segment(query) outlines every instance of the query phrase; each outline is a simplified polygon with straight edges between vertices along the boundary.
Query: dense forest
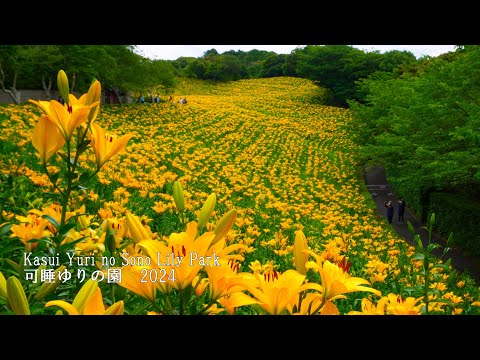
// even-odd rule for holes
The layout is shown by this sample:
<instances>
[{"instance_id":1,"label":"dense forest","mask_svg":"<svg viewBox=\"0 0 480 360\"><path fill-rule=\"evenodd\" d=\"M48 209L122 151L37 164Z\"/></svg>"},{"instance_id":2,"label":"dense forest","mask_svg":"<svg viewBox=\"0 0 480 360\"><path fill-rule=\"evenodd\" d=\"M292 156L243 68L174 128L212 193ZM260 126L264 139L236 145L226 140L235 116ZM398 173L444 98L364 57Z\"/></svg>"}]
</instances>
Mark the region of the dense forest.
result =
<instances>
[{"instance_id":1,"label":"dense forest","mask_svg":"<svg viewBox=\"0 0 480 360\"><path fill-rule=\"evenodd\" d=\"M438 216L439 230L444 233L453 232L456 243L472 253L480 255L480 233L477 228L480 214L480 46L461 46L455 52L421 62L398 77L390 76L374 76L357 81L357 92L363 94L363 102L350 100L358 143L362 145L362 157L365 162L383 164L387 171L391 184L425 220L428 213L435 212Z\"/></svg>"},{"instance_id":2,"label":"dense forest","mask_svg":"<svg viewBox=\"0 0 480 360\"><path fill-rule=\"evenodd\" d=\"M133 91L152 91L160 86L165 89L171 89L175 84L175 69L170 61L147 59L134 52L135 46L125 45L0 45L0 90L9 93L16 103L20 103L17 93L17 89L43 89L47 98L50 98L50 90L52 90L52 84L56 84L56 76L58 69L62 69L72 76L70 80L70 88L72 92L86 92L93 78L100 80L104 90L109 90L115 93Z\"/></svg>"},{"instance_id":3,"label":"dense forest","mask_svg":"<svg viewBox=\"0 0 480 360\"><path fill-rule=\"evenodd\" d=\"M15 98L16 89L43 89L48 95L60 67L73 76L71 80L71 91L85 91L93 78L100 79L104 88L117 92L133 91L151 93L161 87L166 93L174 88L176 79L183 77L196 78L214 82L222 82L250 78L289 76L309 79L327 90L325 104L350 108L354 116L353 132L362 148L359 161L365 164L380 164L385 167L389 180L399 194L404 197L411 208L424 218L433 211L438 214L439 230L445 233L453 232L456 243L473 253L480 254L480 234L476 225L480 216L480 70L480 46L457 46L456 51L435 58L425 57L418 59L408 51L367 52L345 45L307 46L293 50L290 54L279 54L262 50L218 52L214 49L207 50L200 58L182 57L172 61L147 59L135 53L135 45L0 45L0 89Z\"/></svg>"}]
</instances>

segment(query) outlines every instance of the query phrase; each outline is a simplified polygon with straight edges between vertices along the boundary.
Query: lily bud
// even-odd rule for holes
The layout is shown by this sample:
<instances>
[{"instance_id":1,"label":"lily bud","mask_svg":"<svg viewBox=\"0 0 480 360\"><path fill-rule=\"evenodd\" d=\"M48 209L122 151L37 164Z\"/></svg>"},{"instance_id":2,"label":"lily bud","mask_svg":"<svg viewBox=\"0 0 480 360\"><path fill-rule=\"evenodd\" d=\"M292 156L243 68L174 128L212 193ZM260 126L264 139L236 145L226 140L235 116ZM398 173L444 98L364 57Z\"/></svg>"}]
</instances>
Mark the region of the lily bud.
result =
<instances>
[{"instance_id":1,"label":"lily bud","mask_svg":"<svg viewBox=\"0 0 480 360\"><path fill-rule=\"evenodd\" d=\"M8 278L6 286L9 305L16 315L30 315L30 311L26 295L22 286L19 280L16 277L12 276Z\"/></svg>"},{"instance_id":2,"label":"lily bud","mask_svg":"<svg viewBox=\"0 0 480 360\"><path fill-rule=\"evenodd\" d=\"M61 266L55 270L55 278L54 276L55 281L51 283L48 283L44 282L37 293L34 298L37 300L41 299L47 295L55 291L58 286L59 286L60 282L60 278L59 274L65 270L66 266L63 265Z\"/></svg>"},{"instance_id":3,"label":"lily bud","mask_svg":"<svg viewBox=\"0 0 480 360\"><path fill-rule=\"evenodd\" d=\"M174 199L177 209L182 214L185 210L185 205L184 194L182 186L180 182L179 181L175 181L173 185L173 195Z\"/></svg>"},{"instance_id":4,"label":"lily bud","mask_svg":"<svg viewBox=\"0 0 480 360\"><path fill-rule=\"evenodd\" d=\"M206 288L208 284L208 278L202 278L201 280L199 279L200 277L201 276L197 275L192 282L192 285L195 289L196 287L195 292L196 296L199 297L202 295ZM200 280L200 283L197 282Z\"/></svg>"},{"instance_id":5,"label":"lily bud","mask_svg":"<svg viewBox=\"0 0 480 360\"><path fill-rule=\"evenodd\" d=\"M98 101L99 103L90 110L89 117L89 121L92 121L97 117L100 107L101 85L99 81L95 79L92 83L87 94L86 101L86 105L90 105Z\"/></svg>"},{"instance_id":6,"label":"lily bud","mask_svg":"<svg viewBox=\"0 0 480 360\"><path fill-rule=\"evenodd\" d=\"M294 243L294 252L295 266L297 271L302 275L306 275L307 270L305 265L308 259L308 254L303 253L303 250L308 250L308 244L305 236L302 230L298 230L296 233Z\"/></svg>"},{"instance_id":7,"label":"lily bud","mask_svg":"<svg viewBox=\"0 0 480 360\"><path fill-rule=\"evenodd\" d=\"M212 193L207 199L201 209L198 222L198 231L200 231L204 228L213 212L214 208L216 204L216 197L215 193Z\"/></svg>"},{"instance_id":8,"label":"lily bud","mask_svg":"<svg viewBox=\"0 0 480 360\"><path fill-rule=\"evenodd\" d=\"M79 224L81 229L87 229L90 225L90 218L85 215L80 215L82 216L78 216L77 220Z\"/></svg>"},{"instance_id":9,"label":"lily bud","mask_svg":"<svg viewBox=\"0 0 480 360\"><path fill-rule=\"evenodd\" d=\"M212 240L211 245L213 245L219 241L226 236L229 231L230 231L234 224L237 216L237 213L235 209L232 209L223 215L221 219L217 222L214 231L215 235L216 234L214 239Z\"/></svg>"},{"instance_id":10,"label":"lily bud","mask_svg":"<svg viewBox=\"0 0 480 360\"><path fill-rule=\"evenodd\" d=\"M95 79L94 80L91 85L87 94L86 101L86 105L90 105L97 101L100 101L101 89L101 85L99 81Z\"/></svg>"},{"instance_id":11,"label":"lily bud","mask_svg":"<svg viewBox=\"0 0 480 360\"><path fill-rule=\"evenodd\" d=\"M0 270L0 297L7 299L7 293L6 280L4 276Z\"/></svg>"},{"instance_id":12,"label":"lily bud","mask_svg":"<svg viewBox=\"0 0 480 360\"><path fill-rule=\"evenodd\" d=\"M137 216L132 214L127 214L126 217L126 224L131 236L135 242L135 243L139 243L140 241L150 239L150 237L148 233Z\"/></svg>"},{"instance_id":13,"label":"lily bud","mask_svg":"<svg viewBox=\"0 0 480 360\"><path fill-rule=\"evenodd\" d=\"M68 78L66 74L63 70L59 70L57 77L57 84L59 92L61 96L67 105L69 105L69 85Z\"/></svg>"},{"instance_id":14,"label":"lily bud","mask_svg":"<svg viewBox=\"0 0 480 360\"><path fill-rule=\"evenodd\" d=\"M124 313L124 302L122 301L118 301L111 306L105 311L104 315L123 315Z\"/></svg>"},{"instance_id":15,"label":"lily bud","mask_svg":"<svg viewBox=\"0 0 480 360\"><path fill-rule=\"evenodd\" d=\"M98 282L95 281L91 279L89 279L82 287L76 296L72 304L75 309L77 309L80 314L83 314L84 309L86 304L88 301L95 293L98 288Z\"/></svg>"}]
</instances>

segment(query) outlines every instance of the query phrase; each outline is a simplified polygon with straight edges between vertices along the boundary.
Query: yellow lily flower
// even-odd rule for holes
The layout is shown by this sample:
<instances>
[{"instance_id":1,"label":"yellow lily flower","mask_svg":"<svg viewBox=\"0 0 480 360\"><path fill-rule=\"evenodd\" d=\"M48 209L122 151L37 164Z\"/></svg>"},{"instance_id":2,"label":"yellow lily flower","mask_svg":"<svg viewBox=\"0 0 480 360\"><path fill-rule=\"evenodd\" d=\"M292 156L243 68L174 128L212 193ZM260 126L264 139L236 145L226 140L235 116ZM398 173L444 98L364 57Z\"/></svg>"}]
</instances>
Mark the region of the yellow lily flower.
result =
<instances>
[{"instance_id":1,"label":"yellow lily flower","mask_svg":"<svg viewBox=\"0 0 480 360\"><path fill-rule=\"evenodd\" d=\"M303 284L306 276L299 273L295 270L288 270L282 274L280 274L274 270L271 272L264 272L263 275L256 274L259 286L257 288L249 286L247 290L258 300L260 306L267 312L273 315L281 314L284 310L291 306L297 299L299 293L311 287L309 286L314 284Z\"/></svg>"},{"instance_id":2,"label":"yellow lily flower","mask_svg":"<svg viewBox=\"0 0 480 360\"><path fill-rule=\"evenodd\" d=\"M39 239L44 236L49 236L51 235L50 231L44 229L49 223L47 219L39 218L33 214L28 214L27 217L20 216L16 216L17 220L21 221L21 224L15 224L11 226L10 230L12 233L9 237L18 237L24 244L27 252L31 251L37 247L39 243L30 243L29 241L33 239Z\"/></svg>"},{"instance_id":3,"label":"yellow lily flower","mask_svg":"<svg viewBox=\"0 0 480 360\"><path fill-rule=\"evenodd\" d=\"M335 304L334 304L330 301L327 300L322 308L320 312L321 315L340 315L339 311Z\"/></svg>"},{"instance_id":4,"label":"yellow lily flower","mask_svg":"<svg viewBox=\"0 0 480 360\"><path fill-rule=\"evenodd\" d=\"M40 117L38 122L33 132L32 141L33 146L39 153L42 164L47 164L53 155L61 149L65 143L65 139L64 138L56 126L52 122L48 120L48 116L45 115Z\"/></svg>"},{"instance_id":5,"label":"yellow lily flower","mask_svg":"<svg viewBox=\"0 0 480 360\"><path fill-rule=\"evenodd\" d=\"M128 142L133 136L133 134L127 134L118 139L117 139L115 135L111 135L105 134L104 130L97 124L93 122L91 129L92 130L89 134L90 140L96 156L97 169L99 169L112 157L124 149Z\"/></svg>"},{"instance_id":6,"label":"yellow lily flower","mask_svg":"<svg viewBox=\"0 0 480 360\"><path fill-rule=\"evenodd\" d=\"M101 290L98 286L98 283L90 279L84 284L75 298L72 304L70 304L62 300L58 300L50 301L45 304L45 307L58 306L67 311L68 315L123 315L124 311L124 305L123 301L118 301L106 310L103 301Z\"/></svg>"},{"instance_id":7,"label":"yellow lily flower","mask_svg":"<svg viewBox=\"0 0 480 360\"><path fill-rule=\"evenodd\" d=\"M41 218L44 215L48 215L54 219L59 223L61 222L62 212L62 206L57 203L53 203L46 207L43 207L41 211L36 209L32 209L27 213L34 214ZM85 205L82 205L78 210L74 211L66 211L66 222L72 217L76 215L85 213ZM48 222L47 228L51 233L55 235L58 231L52 223Z\"/></svg>"},{"instance_id":8,"label":"yellow lily flower","mask_svg":"<svg viewBox=\"0 0 480 360\"><path fill-rule=\"evenodd\" d=\"M141 271L145 268L147 272L151 270L153 266L136 266L126 265L121 268L122 272L122 280L119 285L147 299L151 301L155 301L156 296L156 292L160 283L152 282L148 281L144 282L140 281L145 277L144 274L145 270Z\"/></svg>"},{"instance_id":9,"label":"yellow lily flower","mask_svg":"<svg viewBox=\"0 0 480 360\"><path fill-rule=\"evenodd\" d=\"M237 273L239 264L238 266L233 259L227 260L223 259L219 259L220 266L206 266L205 269L207 273L211 302L233 293L241 291L250 286L255 288L257 284L257 279L253 274L244 272L240 273Z\"/></svg>"},{"instance_id":10,"label":"yellow lily flower","mask_svg":"<svg viewBox=\"0 0 480 360\"><path fill-rule=\"evenodd\" d=\"M312 293L307 293L302 300L300 306L299 305L300 300L298 295L295 302L288 305L287 308L290 313L294 315L310 315L312 311L313 311L322 305L322 301L323 299L322 295L318 292Z\"/></svg>"},{"instance_id":11,"label":"yellow lily flower","mask_svg":"<svg viewBox=\"0 0 480 360\"><path fill-rule=\"evenodd\" d=\"M40 107L45 112L49 119L58 129L66 141L69 141L74 131L79 125L88 120L88 116L90 109L99 104L97 102L86 106L78 103L74 105L67 106L60 104L57 100L45 101L41 101L29 100L29 102L33 103Z\"/></svg>"},{"instance_id":12,"label":"yellow lily flower","mask_svg":"<svg viewBox=\"0 0 480 360\"><path fill-rule=\"evenodd\" d=\"M319 272L322 280L322 293L326 300L332 301L341 298L346 298L343 294L360 291L366 291L371 292L381 297L381 292L373 288L362 286L362 285L370 283L366 280L358 277L351 277L345 269L327 260L320 264L320 265L312 261L306 263L306 269L313 268ZM313 254L310 250L309 253ZM348 268L347 264L346 268Z\"/></svg>"},{"instance_id":13,"label":"yellow lily flower","mask_svg":"<svg viewBox=\"0 0 480 360\"><path fill-rule=\"evenodd\" d=\"M404 299L399 295L393 294L391 293L387 295L387 305L386 309L388 314L395 315L421 315L421 309L422 303L418 303L423 299L423 297L416 299L413 297L408 297Z\"/></svg>"},{"instance_id":14,"label":"yellow lily flower","mask_svg":"<svg viewBox=\"0 0 480 360\"><path fill-rule=\"evenodd\" d=\"M186 232L176 233L171 234L166 245L158 241L152 240L144 240L136 245L140 249L156 263L159 268L165 268L167 275L171 274L172 268L174 272L174 281L170 275L165 277L166 283L177 290L182 290L191 285L198 272L205 266L205 262L211 261L206 255L211 242L215 236L215 232L207 232L195 239L197 232L197 224L193 222L188 223Z\"/></svg>"},{"instance_id":15,"label":"yellow lily flower","mask_svg":"<svg viewBox=\"0 0 480 360\"><path fill-rule=\"evenodd\" d=\"M225 308L230 315L234 315L236 308L242 306L256 304L260 303L258 301L245 294L241 292L234 292L220 298L216 301L224 308Z\"/></svg>"},{"instance_id":16,"label":"yellow lily flower","mask_svg":"<svg viewBox=\"0 0 480 360\"><path fill-rule=\"evenodd\" d=\"M378 302L376 306L373 302L366 298L363 298L361 304L361 311L351 311L347 314L352 315L385 315L387 302L388 301L388 297L382 297Z\"/></svg>"}]
</instances>

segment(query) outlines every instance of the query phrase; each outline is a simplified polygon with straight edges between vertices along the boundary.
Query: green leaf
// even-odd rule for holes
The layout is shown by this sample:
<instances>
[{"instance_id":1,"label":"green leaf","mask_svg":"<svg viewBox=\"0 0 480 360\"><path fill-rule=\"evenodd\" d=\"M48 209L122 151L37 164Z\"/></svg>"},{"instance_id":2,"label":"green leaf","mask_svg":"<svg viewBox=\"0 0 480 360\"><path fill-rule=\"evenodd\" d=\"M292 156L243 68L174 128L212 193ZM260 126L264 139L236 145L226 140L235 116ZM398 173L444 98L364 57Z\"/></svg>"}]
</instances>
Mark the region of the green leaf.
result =
<instances>
[{"instance_id":1,"label":"green leaf","mask_svg":"<svg viewBox=\"0 0 480 360\"><path fill-rule=\"evenodd\" d=\"M453 232L451 232L447 240L447 244L448 246L452 246L453 244Z\"/></svg>"},{"instance_id":2,"label":"green leaf","mask_svg":"<svg viewBox=\"0 0 480 360\"><path fill-rule=\"evenodd\" d=\"M57 181L59 177L60 173L58 172L56 173L51 175L50 178L52 183L55 184L56 184Z\"/></svg>"},{"instance_id":3,"label":"green leaf","mask_svg":"<svg viewBox=\"0 0 480 360\"><path fill-rule=\"evenodd\" d=\"M78 174L76 173L67 173L66 176L66 178L68 178L72 180L75 180L78 176Z\"/></svg>"},{"instance_id":4,"label":"green leaf","mask_svg":"<svg viewBox=\"0 0 480 360\"><path fill-rule=\"evenodd\" d=\"M63 225L59 230L59 235L63 237L63 235L66 235L76 224L74 222L70 222Z\"/></svg>"},{"instance_id":5,"label":"green leaf","mask_svg":"<svg viewBox=\"0 0 480 360\"><path fill-rule=\"evenodd\" d=\"M0 226L0 237L5 235L9 232L11 227L14 224L9 223L5 223Z\"/></svg>"},{"instance_id":6,"label":"green leaf","mask_svg":"<svg viewBox=\"0 0 480 360\"><path fill-rule=\"evenodd\" d=\"M414 240L417 244L418 248L422 250L423 251L424 247L423 249L423 244L421 240L420 235L416 234L414 237Z\"/></svg>"},{"instance_id":7,"label":"green leaf","mask_svg":"<svg viewBox=\"0 0 480 360\"><path fill-rule=\"evenodd\" d=\"M88 149L88 145L90 144L90 140L85 140L77 146L77 151L79 154L80 155Z\"/></svg>"},{"instance_id":8,"label":"green leaf","mask_svg":"<svg viewBox=\"0 0 480 360\"><path fill-rule=\"evenodd\" d=\"M438 264L433 267L434 268L439 268L445 270L446 272L450 272L450 270L449 266L448 266L445 264Z\"/></svg>"},{"instance_id":9,"label":"green leaf","mask_svg":"<svg viewBox=\"0 0 480 360\"><path fill-rule=\"evenodd\" d=\"M113 233L111 233L110 229L107 230L106 241L106 247L110 252L112 255L115 254L116 249L116 245L115 240Z\"/></svg>"},{"instance_id":10,"label":"green leaf","mask_svg":"<svg viewBox=\"0 0 480 360\"><path fill-rule=\"evenodd\" d=\"M407 226L409 231L412 235L413 237L415 234L415 230L413 226L410 222L411 221L407 221Z\"/></svg>"},{"instance_id":11,"label":"green leaf","mask_svg":"<svg viewBox=\"0 0 480 360\"><path fill-rule=\"evenodd\" d=\"M42 214L42 218L44 218L48 220L58 231L60 227L60 224L57 222L58 221L49 215L44 214L43 216Z\"/></svg>"},{"instance_id":12,"label":"green leaf","mask_svg":"<svg viewBox=\"0 0 480 360\"><path fill-rule=\"evenodd\" d=\"M13 260L6 258L5 257L5 261L18 272L20 272L20 265L13 261Z\"/></svg>"},{"instance_id":13,"label":"green leaf","mask_svg":"<svg viewBox=\"0 0 480 360\"><path fill-rule=\"evenodd\" d=\"M427 250L429 252L434 251L432 250L436 249L440 247L440 245L436 243L432 243L428 245Z\"/></svg>"},{"instance_id":14,"label":"green leaf","mask_svg":"<svg viewBox=\"0 0 480 360\"><path fill-rule=\"evenodd\" d=\"M62 253L62 252L66 252L76 244L87 238L88 237L82 237L80 238L75 240L64 244L57 248L57 252Z\"/></svg>"},{"instance_id":15,"label":"green leaf","mask_svg":"<svg viewBox=\"0 0 480 360\"><path fill-rule=\"evenodd\" d=\"M69 159L66 154L65 154L61 152L56 153L66 162L69 162Z\"/></svg>"},{"instance_id":16,"label":"green leaf","mask_svg":"<svg viewBox=\"0 0 480 360\"><path fill-rule=\"evenodd\" d=\"M79 176L78 183L85 183L89 179L91 175L87 172L83 173L80 177Z\"/></svg>"},{"instance_id":17,"label":"green leaf","mask_svg":"<svg viewBox=\"0 0 480 360\"><path fill-rule=\"evenodd\" d=\"M420 253L417 253L413 254L410 258L410 260L423 260L424 258L424 254Z\"/></svg>"}]
</instances>

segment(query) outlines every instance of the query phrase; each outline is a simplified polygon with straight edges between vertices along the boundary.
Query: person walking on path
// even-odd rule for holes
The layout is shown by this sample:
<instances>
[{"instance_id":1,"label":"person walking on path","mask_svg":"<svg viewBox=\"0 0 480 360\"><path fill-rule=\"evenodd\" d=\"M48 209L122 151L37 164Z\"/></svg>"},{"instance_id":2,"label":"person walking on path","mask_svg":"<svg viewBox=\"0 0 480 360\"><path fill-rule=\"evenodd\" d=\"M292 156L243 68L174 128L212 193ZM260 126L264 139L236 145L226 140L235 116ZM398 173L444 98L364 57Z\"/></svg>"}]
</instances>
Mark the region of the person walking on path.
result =
<instances>
[{"instance_id":1,"label":"person walking on path","mask_svg":"<svg viewBox=\"0 0 480 360\"><path fill-rule=\"evenodd\" d=\"M384 204L387 209L387 218L389 223L392 224L393 217L394 213L394 209L392 201L387 201L389 202L385 202L385 204Z\"/></svg>"},{"instance_id":2,"label":"person walking on path","mask_svg":"<svg viewBox=\"0 0 480 360\"><path fill-rule=\"evenodd\" d=\"M404 220L404 216L405 208L406 204L404 199L402 198L401 197L398 201L398 219L399 223L403 224Z\"/></svg>"}]
</instances>

